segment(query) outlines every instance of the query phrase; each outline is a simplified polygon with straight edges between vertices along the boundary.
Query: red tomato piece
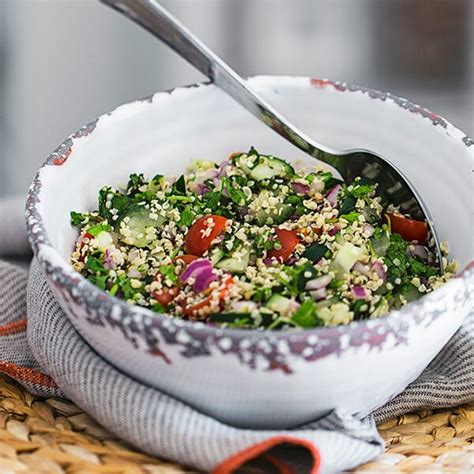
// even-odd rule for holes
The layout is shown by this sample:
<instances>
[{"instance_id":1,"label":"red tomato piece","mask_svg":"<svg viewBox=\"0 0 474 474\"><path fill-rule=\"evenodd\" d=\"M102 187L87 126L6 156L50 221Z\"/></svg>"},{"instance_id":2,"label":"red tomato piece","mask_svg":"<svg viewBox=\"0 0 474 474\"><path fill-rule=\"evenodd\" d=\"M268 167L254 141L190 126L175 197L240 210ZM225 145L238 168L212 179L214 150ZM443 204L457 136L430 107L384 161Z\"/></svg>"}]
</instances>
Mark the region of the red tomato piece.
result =
<instances>
[{"instance_id":1,"label":"red tomato piece","mask_svg":"<svg viewBox=\"0 0 474 474\"><path fill-rule=\"evenodd\" d=\"M202 301L193 305L184 307L183 312L186 316L191 317L196 316L198 312L205 314L209 314L212 312L212 308L211 304L215 296L215 291L219 292L218 293L218 299L220 303L229 292L235 279L231 276L228 276L223 282L220 287L212 292Z\"/></svg>"},{"instance_id":2,"label":"red tomato piece","mask_svg":"<svg viewBox=\"0 0 474 474\"><path fill-rule=\"evenodd\" d=\"M214 215L206 215L196 221L189 229L185 238L185 244L186 250L189 254L201 257L210 247L212 241L222 233L225 231L226 226L228 219L222 216Z\"/></svg>"},{"instance_id":3,"label":"red tomato piece","mask_svg":"<svg viewBox=\"0 0 474 474\"><path fill-rule=\"evenodd\" d=\"M421 243L425 242L428 234L428 226L426 222L414 220L410 219L398 214L388 213L387 212L386 217L390 222L392 232L400 234L405 240L410 241L417 241Z\"/></svg>"},{"instance_id":4,"label":"red tomato piece","mask_svg":"<svg viewBox=\"0 0 474 474\"><path fill-rule=\"evenodd\" d=\"M179 288L175 287L173 288L169 288L165 287L160 290L152 293L153 298L156 299L165 309L178 294L179 292Z\"/></svg>"},{"instance_id":5,"label":"red tomato piece","mask_svg":"<svg viewBox=\"0 0 474 474\"><path fill-rule=\"evenodd\" d=\"M268 255L270 257L276 258L283 262L287 260L290 257L299 241L296 231L278 228L275 231L277 238L281 245L281 249L274 249L269 250Z\"/></svg>"},{"instance_id":6,"label":"red tomato piece","mask_svg":"<svg viewBox=\"0 0 474 474\"><path fill-rule=\"evenodd\" d=\"M82 250L86 244L85 244L84 240L85 238L89 239L89 243L95 238L93 235L87 232L86 232L82 238L80 240L80 244L79 249L80 255L78 259L79 261L84 262L86 255L82 253Z\"/></svg>"}]
</instances>

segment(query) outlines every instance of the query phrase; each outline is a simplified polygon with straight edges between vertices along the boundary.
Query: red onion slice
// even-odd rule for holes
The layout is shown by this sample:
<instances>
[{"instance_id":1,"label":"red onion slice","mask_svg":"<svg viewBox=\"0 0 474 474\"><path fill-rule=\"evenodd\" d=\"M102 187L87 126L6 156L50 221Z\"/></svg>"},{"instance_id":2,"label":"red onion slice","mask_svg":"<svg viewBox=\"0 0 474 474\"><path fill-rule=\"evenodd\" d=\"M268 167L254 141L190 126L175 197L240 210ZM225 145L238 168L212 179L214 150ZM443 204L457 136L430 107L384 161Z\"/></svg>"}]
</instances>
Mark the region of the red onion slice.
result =
<instances>
[{"instance_id":1,"label":"red onion slice","mask_svg":"<svg viewBox=\"0 0 474 474\"><path fill-rule=\"evenodd\" d=\"M210 189L207 185L206 185L202 183L198 183L197 186L197 194L201 196L202 196L211 190Z\"/></svg>"},{"instance_id":2,"label":"red onion slice","mask_svg":"<svg viewBox=\"0 0 474 474\"><path fill-rule=\"evenodd\" d=\"M314 301L319 301L325 299L327 294L326 288L321 288L314 291L311 291L310 294Z\"/></svg>"},{"instance_id":3,"label":"red onion slice","mask_svg":"<svg viewBox=\"0 0 474 474\"><path fill-rule=\"evenodd\" d=\"M199 259L190 263L185 269L180 278L184 282L188 282L192 278L194 278L193 289L197 292L201 292L208 288L213 281L217 280L217 276L214 272L212 267L212 263L207 259Z\"/></svg>"},{"instance_id":4,"label":"red onion slice","mask_svg":"<svg viewBox=\"0 0 474 474\"><path fill-rule=\"evenodd\" d=\"M303 195L307 194L310 190L310 186L297 182L292 182L291 185L294 191L298 194Z\"/></svg>"},{"instance_id":5,"label":"red onion slice","mask_svg":"<svg viewBox=\"0 0 474 474\"><path fill-rule=\"evenodd\" d=\"M365 276L370 277L371 275L371 270L370 266L366 265L359 261L357 261L351 269Z\"/></svg>"},{"instance_id":6,"label":"red onion slice","mask_svg":"<svg viewBox=\"0 0 474 474\"><path fill-rule=\"evenodd\" d=\"M306 284L305 289L308 291L312 291L324 288L332 281L332 277L329 275L324 275L313 280L309 280Z\"/></svg>"},{"instance_id":7,"label":"red onion slice","mask_svg":"<svg viewBox=\"0 0 474 474\"><path fill-rule=\"evenodd\" d=\"M217 276L212 269L207 268L203 269L196 274L196 279L193 286L194 291L201 292L207 289L212 282L217 280Z\"/></svg>"},{"instance_id":8,"label":"red onion slice","mask_svg":"<svg viewBox=\"0 0 474 474\"><path fill-rule=\"evenodd\" d=\"M351 293L355 300L365 299L366 295L366 291L365 288L359 285L354 285L351 289Z\"/></svg>"},{"instance_id":9,"label":"red onion slice","mask_svg":"<svg viewBox=\"0 0 474 474\"><path fill-rule=\"evenodd\" d=\"M127 276L131 278L138 278L142 275L141 274L136 268L133 267L128 271Z\"/></svg>"},{"instance_id":10,"label":"red onion slice","mask_svg":"<svg viewBox=\"0 0 474 474\"><path fill-rule=\"evenodd\" d=\"M375 271L379 277L385 284L386 278L386 272L381 262L377 261L375 261L372 266L372 269L375 270Z\"/></svg>"},{"instance_id":11,"label":"red onion slice","mask_svg":"<svg viewBox=\"0 0 474 474\"><path fill-rule=\"evenodd\" d=\"M335 206L337 202L337 198L340 190L341 190L341 186L342 185L338 184L329 190L326 196L327 201L333 206Z\"/></svg>"},{"instance_id":12,"label":"red onion slice","mask_svg":"<svg viewBox=\"0 0 474 474\"><path fill-rule=\"evenodd\" d=\"M219 178L223 177L227 175L227 169L229 165L229 161L225 160L226 161L221 162L218 168L216 173L216 177Z\"/></svg>"},{"instance_id":13,"label":"red onion slice","mask_svg":"<svg viewBox=\"0 0 474 474\"><path fill-rule=\"evenodd\" d=\"M370 237L373 235L375 230L374 227L367 223L365 224L364 224L362 228L362 232L364 235L365 236Z\"/></svg>"},{"instance_id":14,"label":"red onion slice","mask_svg":"<svg viewBox=\"0 0 474 474\"><path fill-rule=\"evenodd\" d=\"M408 255L413 257L417 257L424 261L428 261L429 259L429 255L428 251L424 246L420 245L416 245L410 244L407 249L407 253Z\"/></svg>"},{"instance_id":15,"label":"red onion slice","mask_svg":"<svg viewBox=\"0 0 474 474\"><path fill-rule=\"evenodd\" d=\"M105 251L104 258L104 268L108 269L109 270L114 269L116 268L116 264L111 255L110 252L109 248L108 247ZM142 275L138 274L138 277Z\"/></svg>"}]
</instances>

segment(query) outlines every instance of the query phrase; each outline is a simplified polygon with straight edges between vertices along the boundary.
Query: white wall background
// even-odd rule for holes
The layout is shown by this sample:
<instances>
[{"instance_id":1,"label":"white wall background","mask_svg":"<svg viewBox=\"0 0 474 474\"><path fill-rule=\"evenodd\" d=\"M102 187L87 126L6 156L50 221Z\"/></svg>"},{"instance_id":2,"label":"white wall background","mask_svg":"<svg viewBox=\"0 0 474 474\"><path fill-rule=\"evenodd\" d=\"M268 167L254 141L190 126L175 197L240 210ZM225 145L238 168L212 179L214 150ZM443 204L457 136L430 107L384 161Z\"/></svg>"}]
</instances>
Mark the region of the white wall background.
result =
<instances>
[{"instance_id":1,"label":"white wall background","mask_svg":"<svg viewBox=\"0 0 474 474\"><path fill-rule=\"evenodd\" d=\"M130 22L95 0L0 0L0 195L25 192L35 171L50 152L68 135L90 120L120 104L153 92L202 79L200 75L159 42ZM470 61L470 79L461 87L427 89L422 85L380 78L374 72L377 61L374 51L374 14L390 0L167 0L164 4L243 75L266 74L293 74L341 79L382 89L390 89L444 115L471 135L474 131L473 116L473 48L464 60Z\"/></svg>"}]
</instances>

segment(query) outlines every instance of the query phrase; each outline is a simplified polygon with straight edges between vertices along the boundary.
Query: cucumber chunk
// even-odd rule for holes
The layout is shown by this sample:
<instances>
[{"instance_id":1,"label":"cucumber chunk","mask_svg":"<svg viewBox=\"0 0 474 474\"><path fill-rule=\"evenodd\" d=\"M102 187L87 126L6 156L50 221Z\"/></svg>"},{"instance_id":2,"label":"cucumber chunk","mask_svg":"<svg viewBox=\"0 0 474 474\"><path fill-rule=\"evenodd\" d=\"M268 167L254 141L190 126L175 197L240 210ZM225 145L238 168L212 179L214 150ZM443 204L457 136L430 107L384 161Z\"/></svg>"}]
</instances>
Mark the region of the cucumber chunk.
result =
<instances>
[{"instance_id":1,"label":"cucumber chunk","mask_svg":"<svg viewBox=\"0 0 474 474\"><path fill-rule=\"evenodd\" d=\"M232 158L231 161L234 165L241 169L249 176L253 167L258 159L257 155L253 154L249 154L243 153Z\"/></svg>"},{"instance_id":2,"label":"cucumber chunk","mask_svg":"<svg viewBox=\"0 0 474 474\"><path fill-rule=\"evenodd\" d=\"M147 229L160 227L164 222L164 217L158 215L158 219L152 219L150 216L150 210L142 206L133 206L125 213L123 215L119 223L119 233L121 241L129 245L133 245L137 247L144 247L150 244L154 237L154 233L147 233Z\"/></svg>"},{"instance_id":3,"label":"cucumber chunk","mask_svg":"<svg viewBox=\"0 0 474 474\"><path fill-rule=\"evenodd\" d=\"M361 258L364 253L364 249L347 242L335 253L334 259L332 263L336 270L342 270L344 273L348 273L357 261Z\"/></svg>"},{"instance_id":4,"label":"cucumber chunk","mask_svg":"<svg viewBox=\"0 0 474 474\"><path fill-rule=\"evenodd\" d=\"M262 208L257 211L255 215L258 223L261 225L269 224L268 225L280 224L284 222L289 218L293 211L293 207L291 205L282 203L276 205L275 208L270 211Z\"/></svg>"},{"instance_id":5,"label":"cucumber chunk","mask_svg":"<svg viewBox=\"0 0 474 474\"><path fill-rule=\"evenodd\" d=\"M268 301L266 305L266 306L272 310L281 314L282 313L286 312L291 301L290 299L278 294L274 294Z\"/></svg>"},{"instance_id":6,"label":"cucumber chunk","mask_svg":"<svg viewBox=\"0 0 474 474\"><path fill-rule=\"evenodd\" d=\"M292 166L287 163L283 160L272 156L260 156L259 164L252 169L250 173L250 176L257 181L267 180L278 177L288 179L294 176L295 172Z\"/></svg>"},{"instance_id":7,"label":"cucumber chunk","mask_svg":"<svg viewBox=\"0 0 474 474\"><path fill-rule=\"evenodd\" d=\"M234 257L235 253L230 257L219 260L216 266L218 268L223 269L232 273L244 273L247 268L249 262L250 254L250 249L239 249L240 254L237 258L235 255Z\"/></svg>"},{"instance_id":8,"label":"cucumber chunk","mask_svg":"<svg viewBox=\"0 0 474 474\"><path fill-rule=\"evenodd\" d=\"M93 245L99 249L103 251L105 251L105 250L113 245L113 239L112 234L106 231L101 231L93 241Z\"/></svg>"}]
</instances>

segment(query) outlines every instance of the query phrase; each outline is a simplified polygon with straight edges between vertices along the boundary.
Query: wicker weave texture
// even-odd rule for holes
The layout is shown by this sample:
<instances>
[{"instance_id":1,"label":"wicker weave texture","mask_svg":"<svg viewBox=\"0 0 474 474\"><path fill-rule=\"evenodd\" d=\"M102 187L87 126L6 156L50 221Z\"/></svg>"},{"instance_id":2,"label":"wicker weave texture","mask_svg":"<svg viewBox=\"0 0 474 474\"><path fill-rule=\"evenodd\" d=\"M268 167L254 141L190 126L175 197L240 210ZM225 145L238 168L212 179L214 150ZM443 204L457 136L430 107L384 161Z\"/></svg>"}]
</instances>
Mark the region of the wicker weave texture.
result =
<instances>
[{"instance_id":1,"label":"wicker weave texture","mask_svg":"<svg viewBox=\"0 0 474 474\"><path fill-rule=\"evenodd\" d=\"M139 452L116 438L101 427L91 418L70 402L57 399L42 400L32 395L19 385L7 377L0 375L0 474L26 473L57 474L63 473L80 474L84 473L135 474L173 474L194 472ZM386 452L370 463L359 467L355 472L470 473L474 472L474 403L449 410L426 411L404 415L386 422L379 427L387 446Z\"/></svg>"}]
</instances>

